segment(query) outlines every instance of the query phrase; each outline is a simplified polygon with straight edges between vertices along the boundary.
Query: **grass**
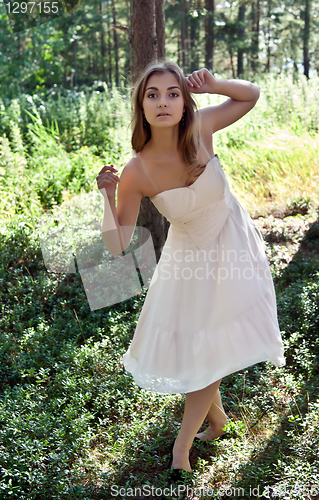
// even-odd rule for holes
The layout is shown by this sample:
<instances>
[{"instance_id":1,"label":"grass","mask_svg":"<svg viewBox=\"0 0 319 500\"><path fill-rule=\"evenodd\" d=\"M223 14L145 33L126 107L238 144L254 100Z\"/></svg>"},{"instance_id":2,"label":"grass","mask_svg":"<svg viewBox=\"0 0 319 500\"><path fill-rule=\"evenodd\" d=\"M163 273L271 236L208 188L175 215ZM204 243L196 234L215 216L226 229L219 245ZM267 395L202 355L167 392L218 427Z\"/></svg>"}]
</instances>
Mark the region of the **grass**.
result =
<instances>
[{"instance_id":1,"label":"grass","mask_svg":"<svg viewBox=\"0 0 319 500\"><path fill-rule=\"evenodd\" d=\"M319 165L318 160L318 134L319 128L318 113L318 77L308 83L302 75L296 84L291 77L280 76L277 80L270 76L267 80L258 82L261 89L260 97L255 107L238 122L214 134L214 148L221 160L222 166L226 170L232 191L253 217L273 213L279 214L285 211L287 205L296 201L315 205L319 203L318 186ZM200 107L219 104L227 98L220 96L203 95L196 98Z\"/></svg>"},{"instance_id":2,"label":"grass","mask_svg":"<svg viewBox=\"0 0 319 500\"><path fill-rule=\"evenodd\" d=\"M296 136L291 133L282 131L275 126L270 136L258 142L247 143L246 148L236 151L222 148L221 158L225 159L226 168L232 178L232 190L241 201L247 205L253 215L264 215L270 212L279 214L285 211L286 206L299 199L300 202L317 204L319 202L317 185L319 181L319 169L318 156L319 148L317 139L306 133L301 136Z\"/></svg>"},{"instance_id":3,"label":"grass","mask_svg":"<svg viewBox=\"0 0 319 500\"><path fill-rule=\"evenodd\" d=\"M68 146L76 137L74 122L78 113L66 113L77 100L69 95L59 100L65 107L58 127L46 122L45 116L28 122L20 103L6 104L7 129L3 133L0 147L1 163L0 290L0 498L20 500L64 499L75 500L122 498L161 498L159 490L168 487L166 468L169 457L169 444L178 431L183 413L184 395L157 395L139 388L122 366L121 357L129 346L147 291L124 302L94 311L90 310L79 272L57 274L46 269L36 231L36 221L49 209L61 218L63 213L72 231L96 238L94 221L102 217L101 195L92 193L96 172L107 157L123 164L129 155L128 137L121 138L128 122L124 115L108 143L89 144L102 117L81 129L83 144ZM279 324L286 349L287 366L281 369L262 363L224 378L220 391L228 418L229 439L192 447L191 457L194 473L188 477L189 498L256 498L319 499L318 425L319 415L318 389L319 273L319 202L317 198L316 83L309 82L309 94L304 92L305 81L296 85L281 79L264 86L264 100L238 124L217 134L214 146L228 175L232 189L262 231L276 291ZM44 107L54 114L57 104L43 100ZM82 96L82 118L90 99ZM303 109L303 99L308 100L307 118ZM99 98L94 96L92 107L98 106ZM68 238L62 243L74 250ZM120 104L115 100L113 115ZM295 109L288 104L292 98Z\"/></svg>"},{"instance_id":4,"label":"grass","mask_svg":"<svg viewBox=\"0 0 319 500\"><path fill-rule=\"evenodd\" d=\"M94 89L78 92L53 90L47 94L29 96L23 95L9 102L3 103L0 98L0 110L2 117L0 128L0 218L9 219L20 213L28 214L33 221L48 210L77 194L90 192L96 186L95 177L105 163L119 163L127 152L127 143L121 137L128 137L128 119L129 107L128 100L118 91L108 90L105 84L99 91Z\"/></svg>"},{"instance_id":5,"label":"grass","mask_svg":"<svg viewBox=\"0 0 319 500\"><path fill-rule=\"evenodd\" d=\"M27 213L33 220L47 210L78 194L96 189L95 177L104 163L114 163L120 171L131 155L129 124L130 118L130 108L126 90L116 91L109 90L105 84L79 92L57 89L38 95L28 96L24 94L12 101L0 100L0 214L2 218L9 219L20 213ZM231 188L239 200L252 215L265 215L275 211L279 214L291 203L318 204L318 196L318 76L308 80L301 74L297 83L289 76L268 76L260 82L261 96L255 108L239 121L214 135L214 147L228 176ZM222 102L225 97L210 95L195 95L200 107Z\"/></svg>"}]
</instances>

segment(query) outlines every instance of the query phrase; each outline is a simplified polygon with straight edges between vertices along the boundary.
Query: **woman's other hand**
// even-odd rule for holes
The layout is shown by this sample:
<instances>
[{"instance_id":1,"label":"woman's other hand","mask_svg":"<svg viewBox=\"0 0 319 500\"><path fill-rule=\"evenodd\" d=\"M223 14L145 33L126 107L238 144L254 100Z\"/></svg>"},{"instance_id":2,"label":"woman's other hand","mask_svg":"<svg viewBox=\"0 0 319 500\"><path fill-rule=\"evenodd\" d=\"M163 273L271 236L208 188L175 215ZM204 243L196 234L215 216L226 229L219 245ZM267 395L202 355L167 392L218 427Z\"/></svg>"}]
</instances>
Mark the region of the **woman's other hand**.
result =
<instances>
[{"instance_id":1,"label":"woman's other hand","mask_svg":"<svg viewBox=\"0 0 319 500\"><path fill-rule=\"evenodd\" d=\"M110 198L115 198L115 192L117 184L120 180L118 176L114 173L118 171L113 165L104 165L96 178L98 188L103 196L107 195L109 199Z\"/></svg>"},{"instance_id":2,"label":"woman's other hand","mask_svg":"<svg viewBox=\"0 0 319 500\"><path fill-rule=\"evenodd\" d=\"M190 89L192 93L214 93L214 88L216 80L210 72L206 68L202 68L202 69L194 71L190 76L186 77L186 80Z\"/></svg>"}]
</instances>

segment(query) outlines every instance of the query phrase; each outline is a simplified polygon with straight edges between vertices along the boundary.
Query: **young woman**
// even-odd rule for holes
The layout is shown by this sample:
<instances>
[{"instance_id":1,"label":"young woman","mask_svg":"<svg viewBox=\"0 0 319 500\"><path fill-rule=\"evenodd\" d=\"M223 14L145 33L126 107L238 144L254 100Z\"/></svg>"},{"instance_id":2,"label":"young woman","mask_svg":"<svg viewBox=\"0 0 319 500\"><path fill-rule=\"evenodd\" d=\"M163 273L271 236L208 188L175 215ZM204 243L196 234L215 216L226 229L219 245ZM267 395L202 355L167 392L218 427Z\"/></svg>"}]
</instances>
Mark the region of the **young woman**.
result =
<instances>
[{"instance_id":1,"label":"young woman","mask_svg":"<svg viewBox=\"0 0 319 500\"><path fill-rule=\"evenodd\" d=\"M238 120L254 107L259 97L259 86L243 80L218 80L205 68L195 71L187 79L175 63L168 61L150 65L141 76L135 88L132 145L136 154L125 166L119 179L113 166L104 166L97 177L97 184L105 199L105 212L102 229L105 244L111 253L116 256L128 246L135 226L142 197L147 195L157 208L171 223L165 245L151 281L132 342L123 359L124 365L140 387L162 393L186 393L185 408L180 430L171 448L173 474L175 478L181 474L181 470L190 471L189 452L195 436L203 441L221 436L227 420L220 397L219 388L222 377L262 361L270 360L277 366L285 365L284 352L277 317L275 293L260 231L231 193L218 157L213 151L212 134ZM213 93L230 97L223 104L197 110L192 94ZM206 417L210 425L205 432L196 434ZM115 206L115 191L118 184L117 208Z\"/></svg>"}]
</instances>

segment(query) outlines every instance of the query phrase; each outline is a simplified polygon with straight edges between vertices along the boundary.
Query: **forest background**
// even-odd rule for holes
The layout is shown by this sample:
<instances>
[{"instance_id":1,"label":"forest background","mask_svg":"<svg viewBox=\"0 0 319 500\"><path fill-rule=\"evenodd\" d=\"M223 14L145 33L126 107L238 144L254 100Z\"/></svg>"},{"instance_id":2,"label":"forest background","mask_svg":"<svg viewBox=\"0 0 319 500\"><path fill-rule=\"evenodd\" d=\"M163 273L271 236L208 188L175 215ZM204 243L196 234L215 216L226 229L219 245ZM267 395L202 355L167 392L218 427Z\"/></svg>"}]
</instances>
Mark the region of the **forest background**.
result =
<instances>
[{"instance_id":1,"label":"forest background","mask_svg":"<svg viewBox=\"0 0 319 500\"><path fill-rule=\"evenodd\" d=\"M160 395L140 389L121 365L121 357L130 343L147 291L145 287L126 301L91 311L75 258L76 272L51 272L45 266L37 232L37 221L47 214L66 220L73 231L90 241L96 234L93 223L102 221L103 204L94 179L103 164L113 162L120 170L130 157L131 13L132 1L81 2L68 14L24 31L11 31L4 2L0 4L0 339L0 499L32 500L55 499L82 500L111 498L111 486L126 487L120 498L148 498L141 492L129 490L144 485L166 488L169 444L180 428L184 395ZM165 2L166 55L180 64L186 74L205 65L218 78L243 78L259 84L262 93L256 107L237 124L217 133L213 142L234 193L262 231L276 291L278 317L288 364L280 370L265 362L224 378L221 389L228 420L228 439L192 447L191 458L194 474L188 480L189 486L211 488L212 494L194 492L189 498L261 498L318 499L319 469L319 406L317 390L319 383L319 225L318 221L319 141L319 39L318 2L313 0L281 2L267 1L226 2L175 0ZM222 102L223 96L196 96L200 106ZM61 245L67 245L70 232L61 237ZM146 5L160 0L143 0Z\"/></svg>"},{"instance_id":2,"label":"forest background","mask_svg":"<svg viewBox=\"0 0 319 500\"><path fill-rule=\"evenodd\" d=\"M271 72L281 74L293 68L295 72L303 72L307 77L314 72L319 72L319 4L317 0L302 0L282 1L276 0L222 1L218 3L213 0L165 0L166 56L175 60L187 74L203 66L228 78L239 76L249 79L257 75ZM130 67L130 0L112 0L100 1L90 0L83 3L79 2L70 14L57 17L50 22L18 32L12 32L4 1L0 5L0 77L1 95L17 97L20 91L32 94L55 85L69 88L91 85L98 80L105 81L108 86L128 86ZM20 28L28 28L28 24L21 21ZM148 11L145 7L145 22Z\"/></svg>"}]
</instances>

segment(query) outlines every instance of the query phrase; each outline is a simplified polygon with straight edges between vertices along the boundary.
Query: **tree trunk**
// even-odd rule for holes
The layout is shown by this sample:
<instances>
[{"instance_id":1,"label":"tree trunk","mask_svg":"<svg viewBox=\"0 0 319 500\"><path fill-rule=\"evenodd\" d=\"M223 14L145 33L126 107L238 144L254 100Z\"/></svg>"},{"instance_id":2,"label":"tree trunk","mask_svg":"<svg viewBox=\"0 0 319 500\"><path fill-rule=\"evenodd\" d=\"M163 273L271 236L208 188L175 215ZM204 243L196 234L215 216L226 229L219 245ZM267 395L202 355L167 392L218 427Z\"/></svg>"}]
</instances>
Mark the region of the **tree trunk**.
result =
<instances>
[{"instance_id":1,"label":"tree trunk","mask_svg":"<svg viewBox=\"0 0 319 500\"><path fill-rule=\"evenodd\" d=\"M108 75L109 85L112 89L112 52L111 33L111 29L108 21L107 28L107 40L108 60Z\"/></svg>"},{"instance_id":2,"label":"tree trunk","mask_svg":"<svg viewBox=\"0 0 319 500\"><path fill-rule=\"evenodd\" d=\"M17 32L18 46L19 56L21 57L23 53L23 45L22 40L23 34L20 33L22 32Z\"/></svg>"},{"instance_id":3,"label":"tree trunk","mask_svg":"<svg viewBox=\"0 0 319 500\"><path fill-rule=\"evenodd\" d=\"M77 86L78 82L77 75L77 39L75 39L73 43L74 61L74 71L73 86Z\"/></svg>"},{"instance_id":4,"label":"tree trunk","mask_svg":"<svg viewBox=\"0 0 319 500\"><path fill-rule=\"evenodd\" d=\"M93 72L96 79L98 76L98 60L97 62L98 58L96 52L94 52L93 59Z\"/></svg>"},{"instance_id":5,"label":"tree trunk","mask_svg":"<svg viewBox=\"0 0 319 500\"><path fill-rule=\"evenodd\" d=\"M182 66L185 73L189 73L189 25L188 21L189 9L188 0L181 0L181 8L182 12L181 23L181 39L182 61Z\"/></svg>"},{"instance_id":6,"label":"tree trunk","mask_svg":"<svg viewBox=\"0 0 319 500\"><path fill-rule=\"evenodd\" d=\"M235 69L233 59L233 51L231 46L229 50L230 56L230 61L232 72L232 76L234 80L236 77L235 73Z\"/></svg>"},{"instance_id":7,"label":"tree trunk","mask_svg":"<svg viewBox=\"0 0 319 500\"><path fill-rule=\"evenodd\" d=\"M106 78L105 67L105 57L106 51L105 42L105 38L103 26L103 13L102 2L100 2L99 5L101 20L101 32L100 37L101 47L101 51L102 71L102 78L104 82Z\"/></svg>"},{"instance_id":8,"label":"tree trunk","mask_svg":"<svg viewBox=\"0 0 319 500\"><path fill-rule=\"evenodd\" d=\"M131 64L131 83L134 84L140 74L149 63L158 60L158 54L165 54L165 40L164 35L159 33L160 26L164 27L163 14L164 16L163 4L163 0L158 0L158 3L163 5L156 5L154 0L131 0L131 23L130 30ZM143 197L141 202L140 209L137 221L137 226L141 226L147 228L150 232L152 236L157 262L158 262L167 236L167 232L170 224L161 214L156 208L148 197ZM156 16L156 12L159 17L157 23Z\"/></svg>"},{"instance_id":9,"label":"tree trunk","mask_svg":"<svg viewBox=\"0 0 319 500\"><path fill-rule=\"evenodd\" d=\"M116 29L113 29L114 50L115 62L115 82L117 87L121 86L120 85L119 78L119 66L118 45L118 40L117 36ZM113 25L116 26L116 13L115 4L114 0L112 0L112 5L113 21Z\"/></svg>"},{"instance_id":10,"label":"tree trunk","mask_svg":"<svg viewBox=\"0 0 319 500\"><path fill-rule=\"evenodd\" d=\"M271 0L268 0L267 10L268 8L267 17L268 20L267 25L266 44L266 51L267 57L265 70L268 74L270 71L270 63L271 51L270 47L271 35L271 13L272 7Z\"/></svg>"},{"instance_id":11,"label":"tree trunk","mask_svg":"<svg viewBox=\"0 0 319 500\"><path fill-rule=\"evenodd\" d=\"M214 0L206 0L205 5L206 9L205 28L205 67L211 71L213 71L214 42L214 24L215 4Z\"/></svg>"},{"instance_id":12,"label":"tree trunk","mask_svg":"<svg viewBox=\"0 0 319 500\"><path fill-rule=\"evenodd\" d=\"M198 44L198 40L199 36L198 31L198 17L193 16L195 17L190 17L189 23L190 33L190 47L189 59L190 68L189 66L190 73L194 71L199 69Z\"/></svg>"},{"instance_id":13,"label":"tree trunk","mask_svg":"<svg viewBox=\"0 0 319 500\"><path fill-rule=\"evenodd\" d=\"M157 60L165 58L165 21L164 4L164 0L155 0L155 16L156 28L157 50Z\"/></svg>"},{"instance_id":14,"label":"tree trunk","mask_svg":"<svg viewBox=\"0 0 319 500\"><path fill-rule=\"evenodd\" d=\"M156 61L157 57L156 44L157 46L156 35L155 10L155 0L131 0L131 79L133 84L140 74L151 61Z\"/></svg>"},{"instance_id":15,"label":"tree trunk","mask_svg":"<svg viewBox=\"0 0 319 500\"><path fill-rule=\"evenodd\" d=\"M73 87L76 86L77 86L77 40L76 35L75 33L75 38L73 42L73 49L74 67L74 71L72 77L73 83L72 81ZM72 12L72 24L74 27L74 15Z\"/></svg>"},{"instance_id":16,"label":"tree trunk","mask_svg":"<svg viewBox=\"0 0 319 500\"><path fill-rule=\"evenodd\" d=\"M244 26L245 18L245 4L243 4L239 6L238 17L238 21L241 23L239 27L239 40L238 55L237 72L237 76L240 77L243 75L243 62L244 48L243 48L245 33L245 24Z\"/></svg>"},{"instance_id":17,"label":"tree trunk","mask_svg":"<svg viewBox=\"0 0 319 500\"><path fill-rule=\"evenodd\" d=\"M167 220L156 208L152 202L149 197L143 196L141 203L137 223L137 227L144 227L149 230L151 234L155 252L156 258L157 263L160 258L162 250L166 240L168 231L170 224Z\"/></svg>"},{"instance_id":18,"label":"tree trunk","mask_svg":"<svg viewBox=\"0 0 319 500\"><path fill-rule=\"evenodd\" d=\"M251 68L254 73L258 68L259 46L259 36L260 14L260 0L256 0L256 4L254 1L252 4L252 43L251 64Z\"/></svg>"},{"instance_id":19,"label":"tree trunk","mask_svg":"<svg viewBox=\"0 0 319 500\"><path fill-rule=\"evenodd\" d=\"M310 25L310 18L311 4L311 0L305 0L304 22L303 45L303 58L304 70L304 74L309 80L309 66L310 68L309 59L309 47Z\"/></svg>"}]
</instances>

